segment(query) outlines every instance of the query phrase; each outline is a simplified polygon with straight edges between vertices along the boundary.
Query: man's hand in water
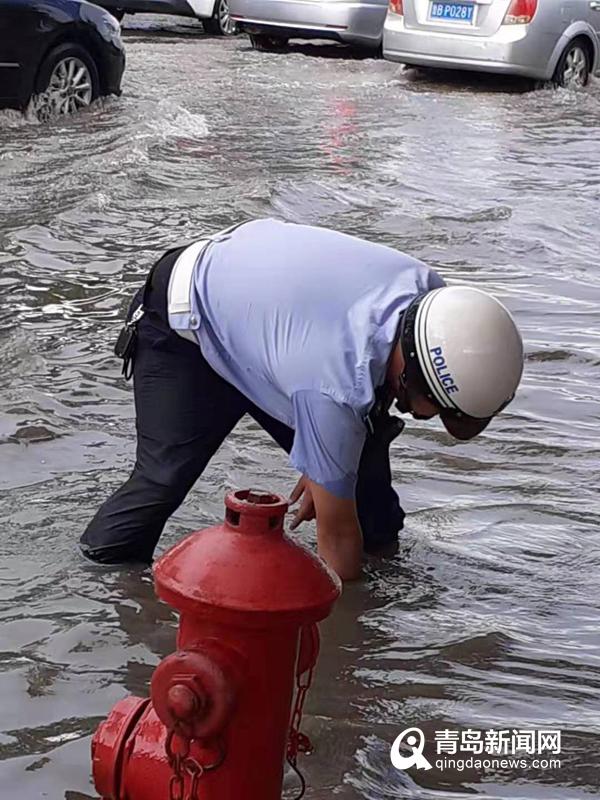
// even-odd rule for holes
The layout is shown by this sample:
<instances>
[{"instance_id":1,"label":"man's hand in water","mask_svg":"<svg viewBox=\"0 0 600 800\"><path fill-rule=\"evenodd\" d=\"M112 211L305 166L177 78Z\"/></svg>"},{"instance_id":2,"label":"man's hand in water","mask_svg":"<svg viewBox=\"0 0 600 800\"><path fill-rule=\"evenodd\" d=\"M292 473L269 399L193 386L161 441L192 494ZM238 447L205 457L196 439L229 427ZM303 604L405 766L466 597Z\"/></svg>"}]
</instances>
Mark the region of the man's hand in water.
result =
<instances>
[{"instance_id":1,"label":"man's hand in water","mask_svg":"<svg viewBox=\"0 0 600 800\"><path fill-rule=\"evenodd\" d=\"M311 490L308 484L308 479L303 475L294 488L290 496L290 504L294 505L301 499L299 506L290 525L291 530L296 529L301 522L314 520L316 516L316 512Z\"/></svg>"},{"instance_id":2,"label":"man's hand in water","mask_svg":"<svg viewBox=\"0 0 600 800\"><path fill-rule=\"evenodd\" d=\"M302 499L290 526L293 530L303 521L317 519L317 534L318 552L330 567L344 580L353 580L360 577L360 571L362 548L362 537L354 500L344 500L336 497L317 484L303 476L298 482L289 498L292 504Z\"/></svg>"}]
</instances>

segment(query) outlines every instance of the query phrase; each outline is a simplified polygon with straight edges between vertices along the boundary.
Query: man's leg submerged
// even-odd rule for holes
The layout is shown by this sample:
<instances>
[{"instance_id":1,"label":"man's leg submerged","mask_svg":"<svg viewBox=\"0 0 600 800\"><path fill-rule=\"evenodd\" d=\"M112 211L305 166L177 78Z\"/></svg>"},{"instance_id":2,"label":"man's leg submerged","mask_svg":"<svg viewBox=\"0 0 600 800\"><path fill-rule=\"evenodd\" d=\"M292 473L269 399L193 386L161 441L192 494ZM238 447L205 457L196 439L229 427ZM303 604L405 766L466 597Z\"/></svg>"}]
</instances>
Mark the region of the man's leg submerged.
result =
<instances>
[{"instance_id":1,"label":"man's leg submerged","mask_svg":"<svg viewBox=\"0 0 600 800\"><path fill-rule=\"evenodd\" d=\"M153 553L167 520L178 507L213 455L245 411L245 397L216 374L202 356L199 347L171 331L166 320L166 281L159 276L147 297L147 312L139 324L137 349L134 366L134 386L137 434L137 459L132 475L101 507L81 538L82 551L90 558L103 564L130 561L151 562Z\"/></svg>"}]
</instances>

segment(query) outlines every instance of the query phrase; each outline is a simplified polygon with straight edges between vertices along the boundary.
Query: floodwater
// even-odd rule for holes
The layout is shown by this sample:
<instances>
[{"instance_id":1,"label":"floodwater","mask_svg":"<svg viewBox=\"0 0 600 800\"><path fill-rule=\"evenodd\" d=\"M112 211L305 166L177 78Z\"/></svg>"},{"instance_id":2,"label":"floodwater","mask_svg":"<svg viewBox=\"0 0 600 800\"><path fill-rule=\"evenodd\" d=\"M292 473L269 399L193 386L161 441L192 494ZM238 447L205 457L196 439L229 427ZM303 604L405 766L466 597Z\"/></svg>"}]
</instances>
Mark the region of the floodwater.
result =
<instances>
[{"instance_id":1,"label":"floodwater","mask_svg":"<svg viewBox=\"0 0 600 800\"><path fill-rule=\"evenodd\" d=\"M169 608L155 601L148 572L95 569L81 562L74 543L97 506L129 473L134 445L132 393L110 351L129 298L161 251L239 220L266 215L329 226L396 246L430 262L451 282L467 282L492 291L512 309L524 333L528 355L523 388L509 410L474 443L452 443L437 424L411 421L393 448L393 473L409 518L397 557L370 562L364 582L348 587L333 618L323 626L324 642L318 678L307 707L306 726L318 748L303 764L312 800L469 797L574 800L600 796L600 519L598 446L600 347L600 92L530 91L531 87L455 77L439 82L403 71L393 64L305 46L281 55L255 54L244 39L225 41L203 37L200 24L146 17L127 33L128 64L123 95L70 119L39 126L11 113L0 113L1 471L0 796L17 800L94 798L89 761L90 734L115 701L130 692L145 695L154 665L173 648L176 619ZM562 730L562 765L551 769L396 771L389 759L390 745L403 729L415 725L432 741L436 730L545 728ZM249 421L237 428L165 532L162 546L221 518L225 490L257 484L286 493L296 482L283 454ZM297 536L312 543L315 534L306 526Z\"/></svg>"}]
</instances>

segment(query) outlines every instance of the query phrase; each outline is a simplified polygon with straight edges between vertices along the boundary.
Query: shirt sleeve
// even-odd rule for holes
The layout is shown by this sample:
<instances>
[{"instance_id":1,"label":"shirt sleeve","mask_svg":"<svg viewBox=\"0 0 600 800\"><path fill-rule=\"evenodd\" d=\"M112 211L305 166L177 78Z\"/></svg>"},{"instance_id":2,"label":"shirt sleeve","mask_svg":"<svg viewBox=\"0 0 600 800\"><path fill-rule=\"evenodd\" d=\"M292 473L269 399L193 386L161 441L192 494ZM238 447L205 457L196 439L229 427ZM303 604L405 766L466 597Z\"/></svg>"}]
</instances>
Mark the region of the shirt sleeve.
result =
<instances>
[{"instance_id":1,"label":"shirt sleeve","mask_svg":"<svg viewBox=\"0 0 600 800\"><path fill-rule=\"evenodd\" d=\"M347 499L354 497L359 463L366 436L366 428L359 414L349 407L318 391L306 390L294 393L292 397L295 421L295 435L289 461L295 468L336 496Z\"/></svg>"}]
</instances>

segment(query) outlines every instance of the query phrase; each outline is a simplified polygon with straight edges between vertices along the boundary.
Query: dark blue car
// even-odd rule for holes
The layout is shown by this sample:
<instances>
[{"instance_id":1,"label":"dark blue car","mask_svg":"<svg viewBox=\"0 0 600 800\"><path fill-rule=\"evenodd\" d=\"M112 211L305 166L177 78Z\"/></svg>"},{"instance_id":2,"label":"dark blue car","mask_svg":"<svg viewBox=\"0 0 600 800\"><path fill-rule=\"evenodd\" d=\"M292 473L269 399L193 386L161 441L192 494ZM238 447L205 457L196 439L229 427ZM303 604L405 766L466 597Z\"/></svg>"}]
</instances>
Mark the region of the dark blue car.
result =
<instances>
[{"instance_id":1,"label":"dark blue car","mask_svg":"<svg viewBox=\"0 0 600 800\"><path fill-rule=\"evenodd\" d=\"M125 64L125 56L118 23L110 13L83 0L0 0L0 107L26 109L29 105L39 117L44 118L76 111L88 105L99 96L121 93L121 81Z\"/></svg>"}]
</instances>

